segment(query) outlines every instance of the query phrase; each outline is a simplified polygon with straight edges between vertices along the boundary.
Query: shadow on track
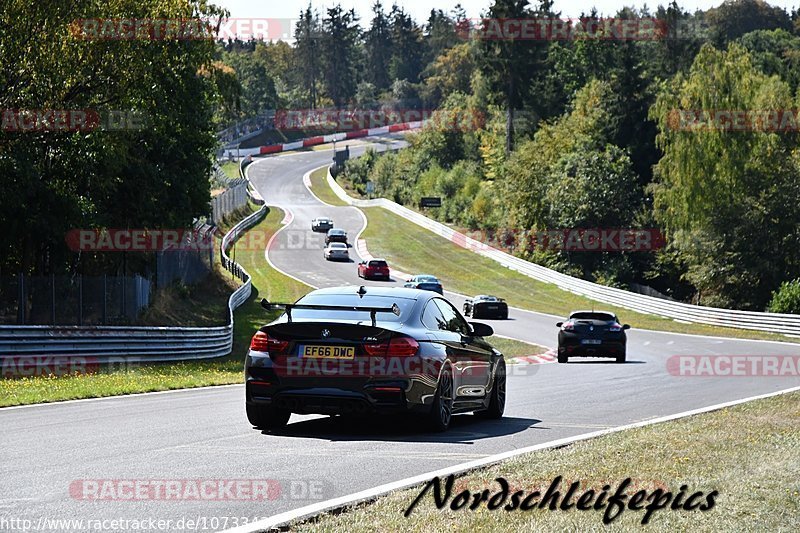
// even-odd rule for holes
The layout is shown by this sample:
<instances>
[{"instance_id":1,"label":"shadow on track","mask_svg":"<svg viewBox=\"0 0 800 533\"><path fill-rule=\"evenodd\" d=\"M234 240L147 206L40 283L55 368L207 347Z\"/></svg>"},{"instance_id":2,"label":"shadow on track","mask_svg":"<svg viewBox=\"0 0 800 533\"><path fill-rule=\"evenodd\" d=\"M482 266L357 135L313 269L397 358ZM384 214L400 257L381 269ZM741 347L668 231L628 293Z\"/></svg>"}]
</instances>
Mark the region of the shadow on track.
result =
<instances>
[{"instance_id":1,"label":"shadow on track","mask_svg":"<svg viewBox=\"0 0 800 533\"><path fill-rule=\"evenodd\" d=\"M485 420L470 414L454 415L449 431L441 433L430 433L425 426L425 420L419 417L401 416L345 417L339 416L316 419L293 423L278 431L261 433L275 437L292 437L313 438L331 441L386 441L409 442L431 442L457 444L472 444L477 440L504 436L522 432L540 423L542 420L514 417L507 417L500 420Z\"/></svg>"}]
</instances>

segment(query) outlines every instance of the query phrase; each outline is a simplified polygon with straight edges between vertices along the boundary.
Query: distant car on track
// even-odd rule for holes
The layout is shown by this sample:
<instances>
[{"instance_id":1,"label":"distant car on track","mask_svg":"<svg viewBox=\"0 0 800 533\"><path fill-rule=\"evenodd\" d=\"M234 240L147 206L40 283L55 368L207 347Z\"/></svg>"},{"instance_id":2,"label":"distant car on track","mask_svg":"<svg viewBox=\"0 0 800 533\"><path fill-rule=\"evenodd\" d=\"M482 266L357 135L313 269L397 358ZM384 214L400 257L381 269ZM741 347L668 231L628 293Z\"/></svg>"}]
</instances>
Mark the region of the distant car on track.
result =
<instances>
[{"instance_id":1,"label":"distant car on track","mask_svg":"<svg viewBox=\"0 0 800 533\"><path fill-rule=\"evenodd\" d=\"M478 295L468 299L464 302L463 307L464 315L476 318L487 318L508 319L508 305L504 300L495 296L487 295Z\"/></svg>"},{"instance_id":2,"label":"distant car on track","mask_svg":"<svg viewBox=\"0 0 800 533\"><path fill-rule=\"evenodd\" d=\"M436 292L443 295L443 288L441 282L435 276L424 274L420 275L416 275L406 281L403 287L414 288L422 290L427 290Z\"/></svg>"},{"instance_id":3,"label":"distant car on track","mask_svg":"<svg viewBox=\"0 0 800 533\"><path fill-rule=\"evenodd\" d=\"M365 279L379 279L390 280L390 270L387 263L384 259L377 258L375 259L361 261L358 266L358 276Z\"/></svg>"},{"instance_id":4,"label":"distant car on track","mask_svg":"<svg viewBox=\"0 0 800 533\"><path fill-rule=\"evenodd\" d=\"M566 363L569 357L614 357L617 363L626 363L626 343L627 339L625 331L631 327L627 324L621 325L615 313L600 311L575 311L570 314L568 320L555 324L559 327L557 359L559 363Z\"/></svg>"},{"instance_id":5,"label":"distant car on track","mask_svg":"<svg viewBox=\"0 0 800 533\"><path fill-rule=\"evenodd\" d=\"M349 253L347 245L343 243L337 242L330 242L323 251L323 256L326 260L330 261L335 260L349 260Z\"/></svg>"},{"instance_id":6,"label":"distant car on track","mask_svg":"<svg viewBox=\"0 0 800 533\"><path fill-rule=\"evenodd\" d=\"M317 232L326 232L331 229L335 227L332 219L325 217L319 217L312 219L311 226L312 231Z\"/></svg>"},{"instance_id":7,"label":"distant car on track","mask_svg":"<svg viewBox=\"0 0 800 533\"><path fill-rule=\"evenodd\" d=\"M484 417L498 419L503 416L506 396L506 368L503 355L483 339L493 334L492 328L485 324L467 322L454 306L433 292L394 287L360 287L350 286L314 290L293 304L271 304L263 300L262 305L268 309L281 308L285 312L274 321L258 330L253 337L245 362L246 412L251 425L261 429L275 429L287 424L292 413L337 415L412 413L424 417L432 430L443 431L449 428L453 414L471 412Z\"/></svg>"},{"instance_id":8,"label":"distant car on track","mask_svg":"<svg viewBox=\"0 0 800 533\"><path fill-rule=\"evenodd\" d=\"M348 243L348 239L346 231L342 229L338 228L334 228L327 231L325 240L325 244L327 245L332 242L340 242L346 244Z\"/></svg>"}]
</instances>

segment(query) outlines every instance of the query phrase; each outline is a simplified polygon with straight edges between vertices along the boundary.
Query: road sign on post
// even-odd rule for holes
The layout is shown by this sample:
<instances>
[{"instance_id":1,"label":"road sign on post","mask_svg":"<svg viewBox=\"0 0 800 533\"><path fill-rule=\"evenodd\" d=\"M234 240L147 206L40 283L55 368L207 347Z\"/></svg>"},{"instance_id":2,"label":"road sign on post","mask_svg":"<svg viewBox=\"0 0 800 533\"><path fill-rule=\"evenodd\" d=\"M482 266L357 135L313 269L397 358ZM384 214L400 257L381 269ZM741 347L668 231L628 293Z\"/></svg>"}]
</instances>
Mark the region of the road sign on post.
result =
<instances>
[{"instance_id":1,"label":"road sign on post","mask_svg":"<svg viewBox=\"0 0 800 533\"><path fill-rule=\"evenodd\" d=\"M332 170L333 175L336 176L342 169L346 161L349 160L350 153L349 152L349 147L346 146L344 150L338 151L334 150L334 155L333 160L334 162Z\"/></svg>"},{"instance_id":2,"label":"road sign on post","mask_svg":"<svg viewBox=\"0 0 800 533\"><path fill-rule=\"evenodd\" d=\"M438 208L442 206L442 201L441 197L424 197L420 199L419 206L422 208Z\"/></svg>"}]
</instances>

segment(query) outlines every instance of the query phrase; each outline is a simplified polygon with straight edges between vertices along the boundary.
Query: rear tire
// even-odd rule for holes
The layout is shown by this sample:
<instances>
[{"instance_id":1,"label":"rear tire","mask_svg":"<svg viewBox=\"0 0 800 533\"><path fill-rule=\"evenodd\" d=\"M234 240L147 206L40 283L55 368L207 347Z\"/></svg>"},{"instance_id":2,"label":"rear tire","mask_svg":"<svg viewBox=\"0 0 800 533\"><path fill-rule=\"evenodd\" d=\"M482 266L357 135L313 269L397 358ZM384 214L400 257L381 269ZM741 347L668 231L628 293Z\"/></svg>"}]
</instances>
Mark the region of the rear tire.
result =
<instances>
[{"instance_id":1,"label":"rear tire","mask_svg":"<svg viewBox=\"0 0 800 533\"><path fill-rule=\"evenodd\" d=\"M270 406L264 406L246 405L247 418L252 425L259 429L277 429L286 426L291 416L291 412L286 409L282 409Z\"/></svg>"},{"instance_id":2,"label":"rear tire","mask_svg":"<svg viewBox=\"0 0 800 533\"><path fill-rule=\"evenodd\" d=\"M475 412L478 417L489 419L499 419L503 417L506 397L506 368L504 360L500 360L497 365L489 406L486 410Z\"/></svg>"},{"instance_id":3,"label":"rear tire","mask_svg":"<svg viewBox=\"0 0 800 533\"><path fill-rule=\"evenodd\" d=\"M567 363L568 361L568 356L561 351L561 347L559 346L557 355L557 359L558 363Z\"/></svg>"},{"instance_id":4,"label":"rear tire","mask_svg":"<svg viewBox=\"0 0 800 533\"><path fill-rule=\"evenodd\" d=\"M441 374L434 399L429 416L428 424L431 430L437 432L443 432L448 429L452 418L453 404L453 377L452 370L447 366Z\"/></svg>"},{"instance_id":5,"label":"rear tire","mask_svg":"<svg viewBox=\"0 0 800 533\"><path fill-rule=\"evenodd\" d=\"M616 358L616 363L619 364L625 364L626 362L626 352L623 351L621 355L617 355Z\"/></svg>"}]
</instances>

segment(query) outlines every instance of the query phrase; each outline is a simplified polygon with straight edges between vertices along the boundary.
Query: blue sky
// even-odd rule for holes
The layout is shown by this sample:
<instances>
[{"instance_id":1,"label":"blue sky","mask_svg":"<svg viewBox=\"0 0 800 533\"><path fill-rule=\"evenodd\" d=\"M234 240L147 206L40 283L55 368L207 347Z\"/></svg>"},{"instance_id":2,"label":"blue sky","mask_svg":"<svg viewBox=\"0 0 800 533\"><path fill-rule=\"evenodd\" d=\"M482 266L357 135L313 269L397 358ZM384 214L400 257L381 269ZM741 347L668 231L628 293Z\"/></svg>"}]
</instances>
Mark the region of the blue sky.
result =
<instances>
[{"instance_id":1,"label":"blue sky","mask_svg":"<svg viewBox=\"0 0 800 533\"><path fill-rule=\"evenodd\" d=\"M300 11L308 5L308 0L212 0L212 2L228 9L233 17L248 18L296 18ZM601 14L612 15L621 7L633 5L639 7L646 4L653 10L659 3L667 4L669 0L657 2L610 0L595 0L588 2L580 2L572 0L556 0L555 7L565 17L574 17L590 10L593 5ZM450 11L459 1L435 2L428 0L396 0L397 4L402 6L419 22L425 21L432 7ZM373 0L312 0L312 5L320 9L333 6L340 2L346 8L353 7L362 18L362 24L369 21ZM461 5L466 9L468 17L478 17L490 4L491 0L460 0ZM697 9L706 9L720 4L722 0L683 0L678 2L681 7L690 11ZM785 7L790 12L792 7L800 4L800 0L771 0L770 5ZM391 5L393 0L382 0L387 10Z\"/></svg>"}]
</instances>

